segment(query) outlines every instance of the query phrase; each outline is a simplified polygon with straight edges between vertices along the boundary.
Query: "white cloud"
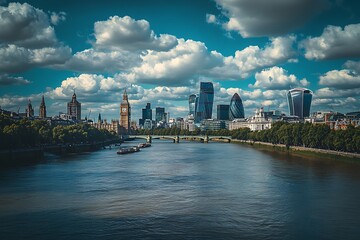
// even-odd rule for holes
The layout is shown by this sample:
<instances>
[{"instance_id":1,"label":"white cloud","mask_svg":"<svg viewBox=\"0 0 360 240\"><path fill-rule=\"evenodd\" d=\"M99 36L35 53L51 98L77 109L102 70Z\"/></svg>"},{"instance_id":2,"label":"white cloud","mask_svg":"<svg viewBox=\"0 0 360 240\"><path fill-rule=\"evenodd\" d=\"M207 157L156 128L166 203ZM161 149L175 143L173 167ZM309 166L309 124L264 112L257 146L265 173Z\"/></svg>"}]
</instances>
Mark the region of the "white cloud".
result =
<instances>
[{"instance_id":1,"label":"white cloud","mask_svg":"<svg viewBox=\"0 0 360 240\"><path fill-rule=\"evenodd\" d=\"M279 0L257 0L245 1L223 0L215 0L222 11L223 15L228 18L227 22L223 23L223 28L229 31L237 31L242 37L267 36L272 36L284 34L302 26L305 22L328 6L328 0L293 0L289 1Z\"/></svg>"},{"instance_id":2,"label":"white cloud","mask_svg":"<svg viewBox=\"0 0 360 240\"><path fill-rule=\"evenodd\" d=\"M43 11L33 7L26 3L22 4L18 3L9 3L8 7L0 7L0 41L10 44L15 44L19 46L31 48L37 48L48 47L56 45L57 41L53 27L50 26L49 17Z\"/></svg>"},{"instance_id":3,"label":"white cloud","mask_svg":"<svg viewBox=\"0 0 360 240\"><path fill-rule=\"evenodd\" d=\"M61 12L57 13L56 12L52 12L50 18L51 22L53 25L57 25L61 22L66 20L66 14L65 12Z\"/></svg>"},{"instance_id":4,"label":"white cloud","mask_svg":"<svg viewBox=\"0 0 360 240\"><path fill-rule=\"evenodd\" d=\"M96 22L94 27L95 33L96 42L95 43L97 47L102 48L116 48L128 50L149 50L166 51L176 46L178 40L174 36L166 34L161 34L158 36L150 29L150 25L148 21L144 20L135 20L128 16L122 17L117 16L113 16L106 21L100 21Z\"/></svg>"},{"instance_id":5,"label":"white cloud","mask_svg":"<svg viewBox=\"0 0 360 240\"><path fill-rule=\"evenodd\" d=\"M344 68L349 69L357 74L360 74L360 61L346 61L344 65Z\"/></svg>"},{"instance_id":6,"label":"white cloud","mask_svg":"<svg viewBox=\"0 0 360 240\"><path fill-rule=\"evenodd\" d=\"M258 46L250 46L242 50L235 51L235 56L225 57L224 60L224 66L216 67L210 71L211 73L216 76L224 78L236 79L248 77L252 72L264 67L268 67L273 66L280 63L285 62L290 59L296 54L292 47L295 40L296 40L295 36L289 36L283 37L271 38L271 43L262 49Z\"/></svg>"},{"instance_id":7,"label":"white cloud","mask_svg":"<svg viewBox=\"0 0 360 240\"><path fill-rule=\"evenodd\" d=\"M256 73L255 76L256 81L255 84L249 84L249 87L253 88L276 89L290 89L291 87L295 87L300 85L304 87L308 85L309 85L309 83L306 79L298 80L296 76L292 74L288 75L287 71L280 67L275 66L271 68L263 70L259 73Z\"/></svg>"},{"instance_id":8,"label":"white cloud","mask_svg":"<svg viewBox=\"0 0 360 240\"><path fill-rule=\"evenodd\" d=\"M322 76L320 76L320 79L319 84L329 87L340 89L345 89L360 88L360 75L353 71L346 69L342 69L344 70L333 70L326 73Z\"/></svg>"},{"instance_id":9,"label":"white cloud","mask_svg":"<svg viewBox=\"0 0 360 240\"><path fill-rule=\"evenodd\" d=\"M219 22L216 17L215 15L211 14L206 14L206 22L208 23L219 24Z\"/></svg>"},{"instance_id":10,"label":"white cloud","mask_svg":"<svg viewBox=\"0 0 360 240\"><path fill-rule=\"evenodd\" d=\"M353 24L345 26L343 30L341 27L335 26L327 26L324 30L321 36L317 37L309 37L301 43L301 47L305 49L305 57L308 59L322 60L323 59L334 59L343 58L360 57L360 23L358 24Z\"/></svg>"}]
</instances>

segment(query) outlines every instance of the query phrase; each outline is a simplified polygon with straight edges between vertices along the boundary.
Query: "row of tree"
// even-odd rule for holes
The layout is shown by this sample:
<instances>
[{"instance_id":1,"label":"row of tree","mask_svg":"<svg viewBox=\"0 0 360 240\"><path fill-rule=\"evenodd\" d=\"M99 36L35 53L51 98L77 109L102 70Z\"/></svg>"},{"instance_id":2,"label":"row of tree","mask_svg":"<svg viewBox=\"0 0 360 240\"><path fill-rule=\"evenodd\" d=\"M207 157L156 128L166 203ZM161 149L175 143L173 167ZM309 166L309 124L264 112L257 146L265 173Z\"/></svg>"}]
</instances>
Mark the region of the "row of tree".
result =
<instances>
[{"instance_id":1,"label":"row of tree","mask_svg":"<svg viewBox=\"0 0 360 240\"><path fill-rule=\"evenodd\" d=\"M351 125L345 130L331 130L326 124L295 123L277 122L273 124L271 129L260 131L251 132L249 128L245 128L229 131L231 130L224 129L213 131L200 131L200 129L191 132L174 127L168 128L146 130L142 129L136 131L136 134L143 135L198 135L200 134L207 135L230 136L234 139L257 141L267 142L274 144L284 144L287 146L300 146L348 152L355 152L360 153L360 128Z\"/></svg>"},{"instance_id":2,"label":"row of tree","mask_svg":"<svg viewBox=\"0 0 360 240\"><path fill-rule=\"evenodd\" d=\"M97 129L87 124L82 123L73 125L63 126L51 126L47 121L41 120L35 120L31 121L27 119L22 119L18 121L13 120L6 115L0 113L0 149L9 149L27 147L32 147L47 144L60 144L64 143L69 144L90 143L99 142L116 138L115 133L111 133L104 129Z\"/></svg>"}]
</instances>

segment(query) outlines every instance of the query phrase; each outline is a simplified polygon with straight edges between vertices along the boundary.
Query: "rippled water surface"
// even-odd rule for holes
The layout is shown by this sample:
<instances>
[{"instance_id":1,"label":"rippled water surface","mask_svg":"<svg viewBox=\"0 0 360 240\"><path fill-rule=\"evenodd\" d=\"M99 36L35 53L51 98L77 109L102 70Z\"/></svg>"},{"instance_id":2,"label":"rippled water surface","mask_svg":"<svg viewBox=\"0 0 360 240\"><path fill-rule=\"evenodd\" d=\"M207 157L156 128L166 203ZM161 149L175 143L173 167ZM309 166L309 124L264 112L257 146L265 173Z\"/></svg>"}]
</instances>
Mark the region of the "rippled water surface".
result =
<instances>
[{"instance_id":1,"label":"rippled water surface","mask_svg":"<svg viewBox=\"0 0 360 240\"><path fill-rule=\"evenodd\" d=\"M46 161L34 165L14 167L0 170L0 239L179 239L360 239L360 164L308 159L261 151L257 149L236 144L184 142L177 144L160 141L138 153L117 156L115 148L64 157L48 155ZM134 142L126 144L138 144Z\"/></svg>"}]
</instances>

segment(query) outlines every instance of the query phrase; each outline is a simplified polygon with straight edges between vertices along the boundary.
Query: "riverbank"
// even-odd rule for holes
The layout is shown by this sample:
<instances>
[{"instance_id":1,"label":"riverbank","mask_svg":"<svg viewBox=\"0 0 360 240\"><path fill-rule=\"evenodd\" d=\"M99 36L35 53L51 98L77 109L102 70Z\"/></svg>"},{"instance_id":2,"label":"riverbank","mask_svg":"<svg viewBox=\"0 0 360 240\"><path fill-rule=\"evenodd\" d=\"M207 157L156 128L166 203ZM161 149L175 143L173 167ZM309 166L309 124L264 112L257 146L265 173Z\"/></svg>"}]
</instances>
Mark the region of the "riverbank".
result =
<instances>
[{"instance_id":1,"label":"riverbank","mask_svg":"<svg viewBox=\"0 0 360 240\"><path fill-rule=\"evenodd\" d=\"M283 144L275 144L264 142L255 141L247 140L241 140L233 139L232 142L236 143L245 144L257 147L257 148L261 148L265 150L270 150L284 152L289 153L294 155L298 155L312 157L316 157L329 159L336 160L342 160L360 162L360 154L354 153L334 151L335 150L330 150L311 148L295 146L287 146Z\"/></svg>"},{"instance_id":2,"label":"riverbank","mask_svg":"<svg viewBox=\"0 0 360 240\"><path fill-rule=\"evenodd\" d=\"M44 159L44 153L47 152L58 155L63 155L75 153L88 152L95 151L100 149L111 144L118 143L118 140L110 140L106 141L84 144L63 144L55 145L41 146L30 148L13 149L1 150L0 153L0 165L12 165L16 164L36 162L40 161Z\"/></svg>"}]
</instances>

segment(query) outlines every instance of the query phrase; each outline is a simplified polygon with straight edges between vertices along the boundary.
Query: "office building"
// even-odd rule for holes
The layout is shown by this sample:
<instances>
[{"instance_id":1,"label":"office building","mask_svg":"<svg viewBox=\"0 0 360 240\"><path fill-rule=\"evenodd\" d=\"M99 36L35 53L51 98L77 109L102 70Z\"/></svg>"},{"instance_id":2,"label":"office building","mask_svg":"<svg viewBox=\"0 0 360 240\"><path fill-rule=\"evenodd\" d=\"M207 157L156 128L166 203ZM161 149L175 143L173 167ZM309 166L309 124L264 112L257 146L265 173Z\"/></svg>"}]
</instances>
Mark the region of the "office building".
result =
<instances>
[{"instance_id":1,"label":"office building","mask_svg":"<svg viewBox=\"0 0 360 240\"><path fill-rule=\"evenodd\" d=\"M244 109L241 98L240 97L238 94L239 93L235 93L232 98L230 102L229 113L229 120L231 120L231 121L235 119L241 118L245 118Z\"/></svg>"},{"instance_id":2,"label":"office building","mask_svg":"<svg viewBox=\"0 0 360 240\"><path fill-rule=\"evenodd\" d=\"M213 102L214 96L214 91L213 84L210 82L201 82L200 85L200 92L198 101L196 109L196 114L195 119L197 123L198 123L205 119L211 119L212 117Z\"/></svg>"},{"instance_id":3,"label":"office building","mask_svg":"<svg viewBox=\"0 0 360 240\"><path fill-rule=\"evenodd\" d=\"M217 105L217 120L229 120L229 105Z\"/></svg>"},{"instance_id":4,"label":"office building","mask_svg":"<svg viewBox=\"0 0 360 240\"><path fill-rule=\"evenodd\" d=\"M310 110L312 98L312 94L313 94L311 90L303 88L296 88L288 91L287 96L289 108L290 115L298 116L301 119L303 119L310 116Z\"/></svg>"}]
</instances>

